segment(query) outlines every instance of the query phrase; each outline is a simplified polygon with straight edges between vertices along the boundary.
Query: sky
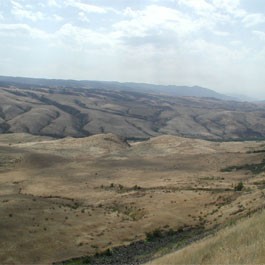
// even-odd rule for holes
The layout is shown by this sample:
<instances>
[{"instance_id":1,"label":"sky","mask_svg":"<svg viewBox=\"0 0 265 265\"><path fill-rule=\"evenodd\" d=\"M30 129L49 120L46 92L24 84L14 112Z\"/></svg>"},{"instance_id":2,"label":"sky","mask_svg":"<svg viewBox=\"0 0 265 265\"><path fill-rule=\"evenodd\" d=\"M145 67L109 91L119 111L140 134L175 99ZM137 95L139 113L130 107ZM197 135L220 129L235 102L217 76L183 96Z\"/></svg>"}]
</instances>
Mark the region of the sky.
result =
<instances>
[{"instance_id":1,"label":"sky","mask_svg":"<svg viewBox=\"0 0 265 265\"><path fill-rule=\"evenodd\" d=\"M70 79L85 80L126 81L170 85L183 85L192 86L196 85L209 88L221 93L232 94L243 94L256 98L265 99L265 1L261 0L0 0L0 75Z\"/></svg>"}]
</instances>

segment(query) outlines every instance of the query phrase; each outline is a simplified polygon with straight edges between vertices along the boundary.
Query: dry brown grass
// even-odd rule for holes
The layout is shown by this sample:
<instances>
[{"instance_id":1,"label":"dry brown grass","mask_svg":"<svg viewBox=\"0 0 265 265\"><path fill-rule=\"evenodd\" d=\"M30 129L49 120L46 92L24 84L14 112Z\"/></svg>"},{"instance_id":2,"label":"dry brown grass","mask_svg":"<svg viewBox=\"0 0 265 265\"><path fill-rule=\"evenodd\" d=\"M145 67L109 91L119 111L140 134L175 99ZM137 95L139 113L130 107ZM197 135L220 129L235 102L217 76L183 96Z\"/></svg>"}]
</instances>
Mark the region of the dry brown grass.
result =
<instances>
[{"instance_id":1,"label":"dry brown grass","mask_svg":"<svg viewBox=\"0 0 265 265\"><path fill-rule=\"evenodd\" d=\"M221 172L220 169L227 166L258 162L262 160L263 153L248 153L248 151L261 149L263 143L250 142L240 143L215 143L169 136L165 136L145 142L134 144L130 147L116 136L109 134L80 139L49 140L41 141L24 140L19 144L15 138L4 139L0 145L1 170L0 175L0 249L0 260L4 263L48 263L85 255L91 255L101 250L145 238L145 233L164 227L176 229L185 226L204 226L209 228L247 214L264 204L263 190L254 183L263 179L263 173L255 176L249 171ZM233 188L242 179L247 190L236 193Z\"/></svg>"},{"instance_id":2,"label":"dry brown grass","mask_svg":"<svg viewBox=\"0 0 265 265\"><path fill-rule=\"evenodd\" d=\"M170 254L148 263L146 264L159 265L194 264L264 264L265 258L265 251L264 253L265 245L265 211L249 218L240 221L234 225L226 228L218 232L217 234L210 237L197 243L195 243L175 253Z\"/></svg>"}]
</instances>

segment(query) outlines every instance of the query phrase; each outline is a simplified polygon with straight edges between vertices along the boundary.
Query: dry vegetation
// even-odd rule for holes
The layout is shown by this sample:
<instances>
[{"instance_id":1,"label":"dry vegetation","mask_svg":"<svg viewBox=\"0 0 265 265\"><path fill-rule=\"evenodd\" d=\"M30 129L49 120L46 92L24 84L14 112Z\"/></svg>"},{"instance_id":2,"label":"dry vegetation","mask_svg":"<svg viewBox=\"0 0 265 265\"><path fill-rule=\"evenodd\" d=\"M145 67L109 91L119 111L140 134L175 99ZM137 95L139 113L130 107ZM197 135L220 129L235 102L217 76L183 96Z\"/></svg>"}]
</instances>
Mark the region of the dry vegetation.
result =
<instances>
[{"instance_id":1,"label":"dry vegetation","mask_svg":"<svg viewBox=\"0 0 265 265\"><path fill-rule=\"evenodd\" d=\"M171 97L159 94L141 93L123 90L111 89L113 90L58 87L48 87L23 85L0 87L0 133L13 132L19 132L58 137L72 136L77 137L103 133L115 133L128 138L146 138L167 134L207 139L260 139L265 137L264 103L257 104L244 102L225 101L212 98L178 97Z\"/></svg>"},{"instance_id":2,"label":"dry vegetation","mask_svg":"<svg viewBox=\"0 0 265 265\"><path fill-rule=\"evenodd\" d=\"M265 211L249 218L243 220L218 232L218 233L208 238L197 243L195 243L175 253L169 254L165 256L147 263L149 265L155 265L200 264L264 264L265 256L265 231L264 227L265 219Z\"/></svg>"},{"instance_id":3,"label":"dry vegetation","mask_svg":"<svg viewBox=\"0 0 265 265\"><path fill-rule=\"evenodd\" d=\"M50 263L80 256L92 255L103 250L146 238L146 233L151 233L157 229L161 231L176 230L187 227L201 227L209 229L246 215L264 206L264 194L265 172L263 174L264 142L238 142L220 143L189 139L172 136L159 136L148 141L129 144L113 134L102 134L80 139L68 138L57 140L21 134L6 135L0 135L0 244L1 250L0 257L1 263ZM244 185L243 191L235 191L235 187L241 180ZM254 164L259 164L259 171L252 170ZM242 167L248 163L249 167Z\"/></svg>"}]
</instances>

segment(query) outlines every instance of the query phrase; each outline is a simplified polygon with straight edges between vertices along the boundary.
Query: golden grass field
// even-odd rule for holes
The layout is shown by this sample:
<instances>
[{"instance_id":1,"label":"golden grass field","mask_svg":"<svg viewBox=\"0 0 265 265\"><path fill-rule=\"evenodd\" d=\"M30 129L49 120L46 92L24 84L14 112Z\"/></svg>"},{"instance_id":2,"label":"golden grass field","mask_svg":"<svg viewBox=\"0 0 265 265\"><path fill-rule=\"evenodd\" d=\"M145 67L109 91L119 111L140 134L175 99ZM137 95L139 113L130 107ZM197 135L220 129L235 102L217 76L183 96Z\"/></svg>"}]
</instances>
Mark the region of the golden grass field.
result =
<instances>
[{"instance_id":1,"label":"golden grass field","mask_svg":"<svg viewBox=\"0 0 265 265\"><path fill-rule=\"evenodd\" d=\"M182 227L195 227L202 226L207 229L226 224L238 218L249 214L264 206L264 195L265 173L252 167L250 168L240 167L225 171L221 170L231 166L240 166L256 164L263 166L265 142L211 142L171 136L158 136L147 141L128 144L113 134L103 134L79 139L67 138L56 140L46 137L31 136L26 134L7 134L0 136L0 250L0 263L17 264L48 264L81 256L92 255L105 249L127 244L145 237L146 232L150 232L157 228L177 230ZM245 187L243 191L235 191L234 187L242 180Z\"/></svg>"}]
</instances>

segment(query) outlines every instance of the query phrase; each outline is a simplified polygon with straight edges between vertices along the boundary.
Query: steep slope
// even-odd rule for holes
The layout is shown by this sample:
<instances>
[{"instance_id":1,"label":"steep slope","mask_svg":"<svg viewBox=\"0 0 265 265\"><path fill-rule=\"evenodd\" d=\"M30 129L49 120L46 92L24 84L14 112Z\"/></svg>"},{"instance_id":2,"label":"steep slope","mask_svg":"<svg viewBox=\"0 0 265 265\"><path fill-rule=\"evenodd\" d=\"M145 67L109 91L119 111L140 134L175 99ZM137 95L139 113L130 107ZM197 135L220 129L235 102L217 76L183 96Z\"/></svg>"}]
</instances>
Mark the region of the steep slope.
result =
<instances>
[{"instance_id":1,"label":"steep slope","mask_svg":"<svg viewBox=\"0 0 265 265\"><path fill-rule=\"evenodd\" d=\"M191 245L175 253L170 254L148 263L145 265L162 265L200 264L263 264L265 259L264 247L265 229L264 231L265 213L264 211L251 217L238 222L234 225L226 228L220 231L216 234L206 239Z\"/></svg>"}]
</instances>

